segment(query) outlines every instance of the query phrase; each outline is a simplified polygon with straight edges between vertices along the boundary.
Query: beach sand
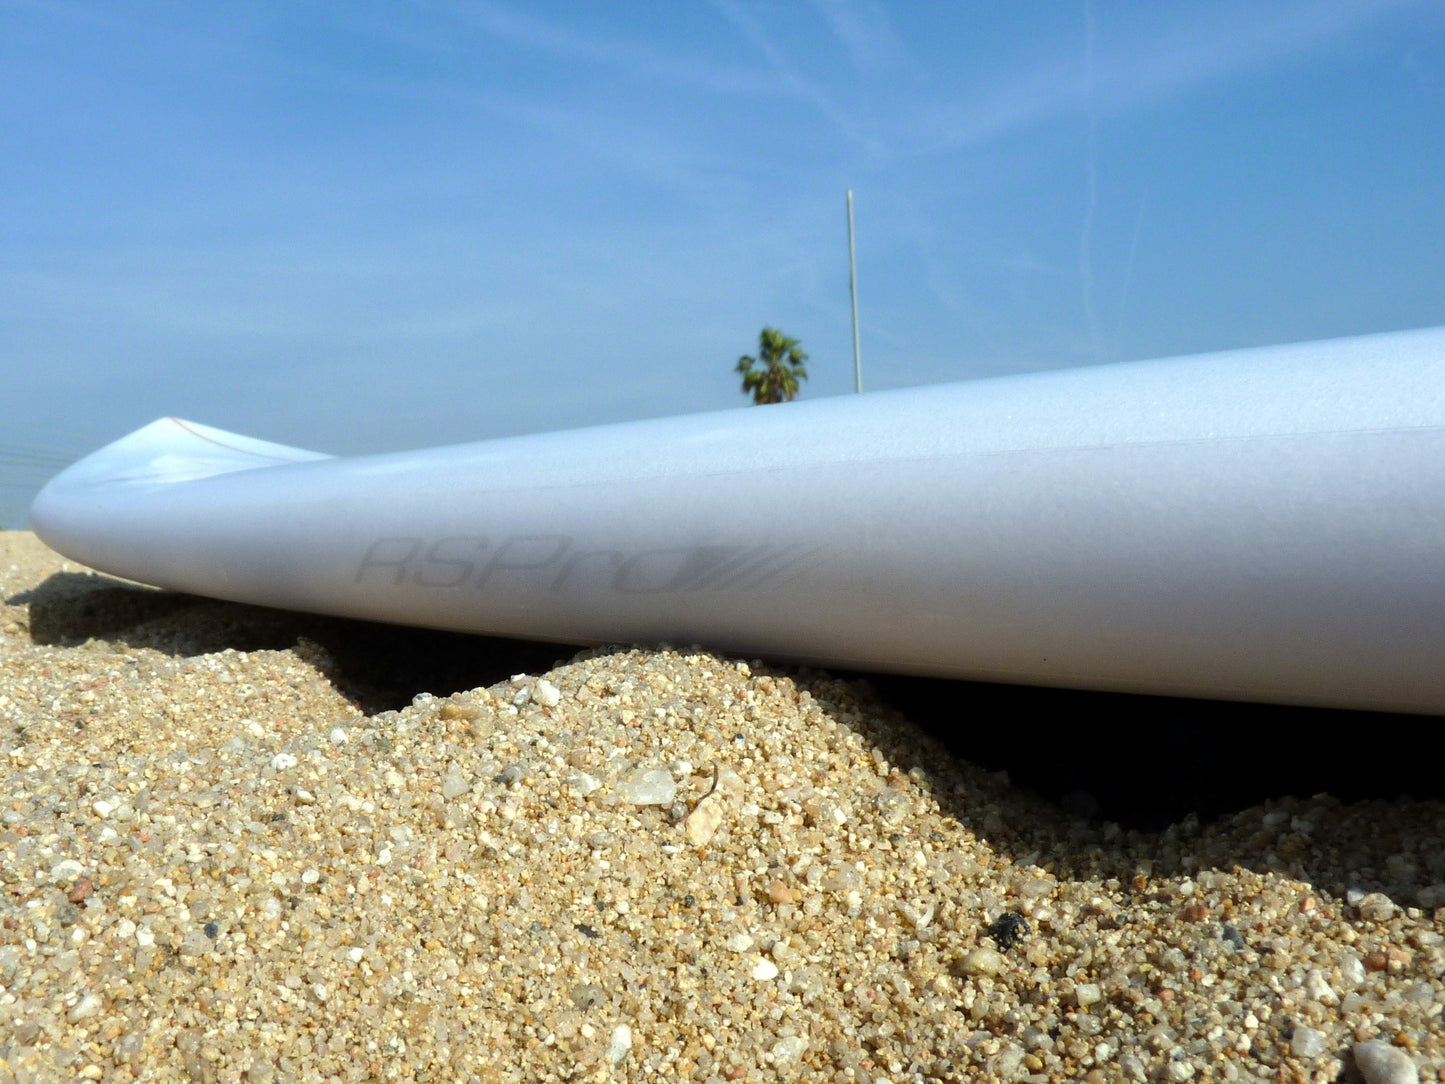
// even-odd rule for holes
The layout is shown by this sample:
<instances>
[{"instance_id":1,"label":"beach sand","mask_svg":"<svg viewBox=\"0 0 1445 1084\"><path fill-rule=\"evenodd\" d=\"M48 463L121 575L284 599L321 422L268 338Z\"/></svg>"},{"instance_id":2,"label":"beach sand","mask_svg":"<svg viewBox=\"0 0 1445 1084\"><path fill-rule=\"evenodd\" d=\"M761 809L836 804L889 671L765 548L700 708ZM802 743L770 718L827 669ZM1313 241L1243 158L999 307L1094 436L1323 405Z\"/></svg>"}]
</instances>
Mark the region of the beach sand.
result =
<instances>
[{"instance_id":1,"label":"beach sand","mask_svg":"<svg viewBox=\"0 0 1445 1084\"><path fill-rule=\"evenodd\" d=\"M1445 801L1278 795L1215 818L1182 817L1156 832L1069 812L978 766L880 701L867 683L686 649L562 649L401 631L192 598L130 586L63 560L26 532L0 534L0 1081L660 1080L717 1081L1434 1081L1445 1077ZM1404 757L1440 760L1441 745L1401 746L1386 732L1308 735L1363 767ZM980 730L1008 730L1035 755L1071 756L1068 739L1042 742L1035 720L989 716L963 689L955 710Z\"/></svg>"}]
</instances>

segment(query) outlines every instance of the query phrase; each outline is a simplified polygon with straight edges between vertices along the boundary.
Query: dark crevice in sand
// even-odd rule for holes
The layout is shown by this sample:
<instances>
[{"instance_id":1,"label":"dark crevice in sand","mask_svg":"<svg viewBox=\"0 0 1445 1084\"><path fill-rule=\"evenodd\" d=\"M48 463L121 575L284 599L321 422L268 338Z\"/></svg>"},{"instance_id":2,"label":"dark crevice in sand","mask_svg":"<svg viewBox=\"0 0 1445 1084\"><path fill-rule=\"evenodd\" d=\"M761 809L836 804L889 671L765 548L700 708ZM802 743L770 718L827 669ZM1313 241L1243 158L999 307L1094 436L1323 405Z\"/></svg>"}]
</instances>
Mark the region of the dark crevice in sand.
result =
<instances>
[{"instance_id":1,"label":"dark crevice in sand","mask_svg":"<svg viewBox=\"0 0 1445 1084\"><path fill-rule=\"evenodd\" d=\"M952 753L990 770L1007 770L1014 783L1038 793L1085 820L1158 831L1192 814L1207 822L1271 800L1327 793L1343 802L1408 798L1423 800L1445 798L1445 776L1432 759L1408 752L1437 746L1443 720L1437 717L1362 712L868 675L880 698L938 737Z\"/></svg>"}]
</instances>

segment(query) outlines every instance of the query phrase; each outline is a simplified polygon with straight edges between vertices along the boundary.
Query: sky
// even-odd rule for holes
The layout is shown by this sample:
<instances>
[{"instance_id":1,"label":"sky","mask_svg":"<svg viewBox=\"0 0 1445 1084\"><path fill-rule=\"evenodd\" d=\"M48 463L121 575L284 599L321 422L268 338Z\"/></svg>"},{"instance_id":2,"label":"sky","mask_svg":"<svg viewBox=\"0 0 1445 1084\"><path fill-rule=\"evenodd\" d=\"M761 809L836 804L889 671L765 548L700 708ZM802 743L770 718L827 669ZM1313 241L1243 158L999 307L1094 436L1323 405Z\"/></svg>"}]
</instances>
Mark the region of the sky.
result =
<instances>
[{"instance_id":1,"label":"sky","mask_svg":"<svg viewBox=\"0 0 1445 1084\"><path fill-rule=\"evenodd\" d=\"M62 465L164 414L338 455L387 451L670 414L748 407L733 366L769 324L800 340L810 359L804 400L854 392L845 192L854 191L863 378L872 390L1445 323L1445 6L1437 0L1092 0L999 4L864 0L675 0L671 2L244 0L0 0L0 525L19 526L33 490Z\"/></svg>"}]
</instances>

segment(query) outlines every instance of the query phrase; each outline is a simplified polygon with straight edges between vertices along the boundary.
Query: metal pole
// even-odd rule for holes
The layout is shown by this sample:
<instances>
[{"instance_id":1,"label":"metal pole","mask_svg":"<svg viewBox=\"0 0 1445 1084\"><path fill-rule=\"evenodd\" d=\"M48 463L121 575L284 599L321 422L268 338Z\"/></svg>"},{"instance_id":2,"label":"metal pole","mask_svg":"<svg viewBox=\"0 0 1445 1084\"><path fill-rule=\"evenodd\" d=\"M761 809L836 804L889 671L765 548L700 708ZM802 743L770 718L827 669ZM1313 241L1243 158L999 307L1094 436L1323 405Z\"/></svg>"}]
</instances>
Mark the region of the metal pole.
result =
<instances>
[{"instance_id":1,"label":"metal pole","mask_svg":"<svg viewBox=\"0 0 1445 1084\"><path fill-rule=\"evenodd\" d=\"M858 313L855 248L854 241L853 196L852 190L847 190L848 238L849 254L850 288L852 311L853 348L855 371L855 393L862 393L862 382Z\"/></svg>"}]
</instances>

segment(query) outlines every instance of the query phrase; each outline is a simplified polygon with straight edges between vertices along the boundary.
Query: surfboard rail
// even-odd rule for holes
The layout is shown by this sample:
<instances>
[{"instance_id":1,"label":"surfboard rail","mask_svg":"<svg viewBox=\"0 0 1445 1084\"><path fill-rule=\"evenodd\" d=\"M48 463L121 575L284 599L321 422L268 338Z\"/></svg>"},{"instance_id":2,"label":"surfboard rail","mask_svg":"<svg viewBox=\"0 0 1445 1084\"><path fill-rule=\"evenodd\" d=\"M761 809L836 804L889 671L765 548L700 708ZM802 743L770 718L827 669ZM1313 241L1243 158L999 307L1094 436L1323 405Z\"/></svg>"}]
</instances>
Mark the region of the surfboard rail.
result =
<instances>
[{"instance_id":1,"label":"surfboard rail","mask_svg":"<svg viewBox=\"0 0 1445 1084\"><path fill-rule=\"evenodd\" d=\"M171 418L141 428L63 471L36 498L30 518L41 539L76 561L144 583L238 601L407 624L565 642L666 641L828 665L1010 682L1429 713L1445 712L1445 499L1445 328L1148 362L1127 363L540 434L409 452L338 458Z\"/></svg>"}]
</instances>

